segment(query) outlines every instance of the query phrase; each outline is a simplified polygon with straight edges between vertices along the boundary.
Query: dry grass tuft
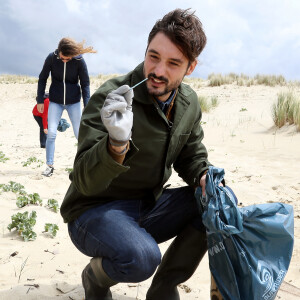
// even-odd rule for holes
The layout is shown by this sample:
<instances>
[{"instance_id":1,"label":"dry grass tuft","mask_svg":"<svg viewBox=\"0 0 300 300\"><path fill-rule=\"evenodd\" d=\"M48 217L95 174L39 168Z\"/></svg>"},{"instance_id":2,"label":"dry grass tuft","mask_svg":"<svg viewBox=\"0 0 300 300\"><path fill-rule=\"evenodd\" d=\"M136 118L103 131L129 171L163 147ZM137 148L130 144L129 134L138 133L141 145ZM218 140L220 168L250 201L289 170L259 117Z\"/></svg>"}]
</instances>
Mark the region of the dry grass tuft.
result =
<instances>
[{"instance_id":1,"label":"dry grass tuft","mask_svg":"<svg viewBox=\"0 0 300 300\"><path fill-rule=\"evenodd\" d=\"M212 96L209 98L208 98L204 96L198 95L198 99L202 112L209 112L209 111L217 106L218 106L219 102L218 101L218 97L216 96Z\"/></svg>"},{"instance_id":2,"label":"dry grass tuft","mask_svg":"<svg viewBox=\"0 0 300 300\"><path fill-rule=\"evenodd\" d=\"M229 84L235 84L239 86L263 85L264 85L273 87L277 85L278 85L282 86L287 85L295 86L300 84L300 82L294 81L286 81L284 77L281 75L275 76L277 75L262 75L258 74L253 77L253 78L248 76L244 74L240 74L240 75L234 73L230 73L226 75L212 73L208 77L209 82L208 86L219 86Z\"/></svg>"},{"instance_id":3,"label":"dry grass tuft","mask_svg":"<svg viewBox=\"0 0 300 300\"><path fill-rule=\"evenodd\" d=\"M278 95L277 102L273 104L272 109L272 114L273 120L276 126L280 128L283 126L287 124L291 125L294 124L296 125L298 131L300 131L300 99L292 92L288 92L286 93L281 93Z\"/></svg>"},{"instance_id":4,"label":"dry grass tuft","mask_svg":"<svg viewBox=\"0 0 300 300\"><path fill-rule=\"evenodd\" d=\"M36 77L29 76L25 75L17 75L1 74L0 77L0 83L9 84L13 83L30 84L35 84L38 82L38 78Z\"/></svg>"},{"instance_id":5,"label":"dry grass tuft","mask_svg":"<svg viewBox=\"0 0 300 300\"><path fill-rule=\"evenodd\" d=\"M95 76L90 76L90 83L96 85L100 86L101 85L108 80L116 77L120 76L120 74L111 74L107 75L101 74L99 74Z\"/></svg>"}]
</instances>

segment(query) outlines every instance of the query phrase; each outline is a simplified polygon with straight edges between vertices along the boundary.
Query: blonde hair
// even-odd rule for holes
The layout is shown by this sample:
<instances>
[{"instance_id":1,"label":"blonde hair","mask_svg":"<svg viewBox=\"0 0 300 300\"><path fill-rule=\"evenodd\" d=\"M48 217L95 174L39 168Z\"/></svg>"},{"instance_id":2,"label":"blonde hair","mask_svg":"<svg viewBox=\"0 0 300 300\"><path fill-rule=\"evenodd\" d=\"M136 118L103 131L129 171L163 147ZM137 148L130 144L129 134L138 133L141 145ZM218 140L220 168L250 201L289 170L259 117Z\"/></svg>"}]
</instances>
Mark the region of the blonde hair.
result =
<instances>
[{"instance_id":1,"label":"blonde hair","mask_svg":"<svg viewBox=\"0 0 300 300\"><path fill-rule=\"evenodd\" d=\"M63 56L72 57L82 54L87 53L96 53L97 51L93 49L93 47L92 46L86 47L84 47L85 40L82 40L84 41L77 43L74 39L66 37L61 39L58 45L58 52L61 52Z\"/></svg>"}]
</instances>

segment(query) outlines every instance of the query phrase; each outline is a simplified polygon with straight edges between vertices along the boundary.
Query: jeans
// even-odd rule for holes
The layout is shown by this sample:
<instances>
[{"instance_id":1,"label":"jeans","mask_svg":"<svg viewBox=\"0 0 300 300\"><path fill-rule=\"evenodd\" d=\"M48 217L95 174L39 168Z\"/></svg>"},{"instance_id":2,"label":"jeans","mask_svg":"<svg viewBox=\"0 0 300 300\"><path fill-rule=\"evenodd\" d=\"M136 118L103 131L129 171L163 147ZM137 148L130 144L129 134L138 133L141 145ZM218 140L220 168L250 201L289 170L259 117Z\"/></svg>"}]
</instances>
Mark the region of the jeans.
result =
<instances>
[{"instance_id":1,"label":"jeans","mask_svg":"<svg viewBox=\"0 0 300 300\"><path fill-rule=\"evenodd\" d=\"M199 229L203 230L202 220L199 213L194 195L194 189L190 187L182 187L173 189L166 189L156 203L144 200L117 200L106 203L86 211L75 220L68 224L69 234L74 245L83 253L88 256L95 257L103 257L102 261L103 269L111 279L120 282L139 282L145 280L151 276L161 261L161 255L158 244L168 240L174 237L187 225L191 223Z\"/></svg>"},{"instance_id":2,"label":"jeans","mask_svg":"<svg viewBox=\"0 0 300 300\"><path fill-rule=\"evenodd\" d=\"M40 147L45 148L46 144L47 135L44 133L43 122L42 117L36 116L33 115L34 118L38 124L40 129Z\"/></svg>"},{"instance_id":3,"label":"jeans","mask_svg":"<svg viewBox=\"0 0 300 300\"><path fill-rule=\"evenodd\" d=\"M59 104L50 101L49 105L48 114L48 133L46 145L46 165L53 165L54 161L55 141L57 133L57 128L62 115L64 109L66 109L72 124L74 135L78 140L78 135L80 122L81 118L81 106L80 102L72 104L66 105Z\"/></svg>"}]
</instances>

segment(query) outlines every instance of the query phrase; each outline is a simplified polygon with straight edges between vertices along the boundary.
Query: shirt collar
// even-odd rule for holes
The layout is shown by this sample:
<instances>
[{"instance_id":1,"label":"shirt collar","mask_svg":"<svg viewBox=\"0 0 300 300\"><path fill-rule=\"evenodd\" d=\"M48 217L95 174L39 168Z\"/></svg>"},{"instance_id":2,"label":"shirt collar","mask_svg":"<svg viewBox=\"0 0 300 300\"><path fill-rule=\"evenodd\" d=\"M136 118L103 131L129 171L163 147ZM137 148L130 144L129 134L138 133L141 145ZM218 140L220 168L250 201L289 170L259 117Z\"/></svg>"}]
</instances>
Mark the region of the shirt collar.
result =
<instances>
[{"instance_id":1,"label":"shirt collar","mask_svg":"<svg viewBox=\"0 0 300 300\"><path fill-rule=\"evenodd\" d=\"M165 101L161 101L155 97L154 97L159 106L164 113L166 113L168 107L172 101L174 97L175 93L176 95L176 90L173 90L171 93L171 94L167 100Z\"/></svg>"}]
</instances>

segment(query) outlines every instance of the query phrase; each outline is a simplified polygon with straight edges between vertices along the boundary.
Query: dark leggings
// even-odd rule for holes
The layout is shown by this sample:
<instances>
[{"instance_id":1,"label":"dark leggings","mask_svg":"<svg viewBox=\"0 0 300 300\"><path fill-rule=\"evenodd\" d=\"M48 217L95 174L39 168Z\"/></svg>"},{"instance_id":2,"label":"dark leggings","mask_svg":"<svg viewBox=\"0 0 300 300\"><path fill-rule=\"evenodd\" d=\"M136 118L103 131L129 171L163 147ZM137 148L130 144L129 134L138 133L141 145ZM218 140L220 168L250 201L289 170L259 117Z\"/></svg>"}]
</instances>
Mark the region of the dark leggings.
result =
<instances>
[{"instance_id":1,"label":"dark leggings","mask_svg":"<svg viewBox=\"0 0 300 300\"><path fill-rule=\"evenodd\" d=\"M36 116L33 115L40 128L40 146L41 148L45 148L46 144L47 135L44 132L43 124L42 119L42 117Z\"/></svg>"}]
</instances>

